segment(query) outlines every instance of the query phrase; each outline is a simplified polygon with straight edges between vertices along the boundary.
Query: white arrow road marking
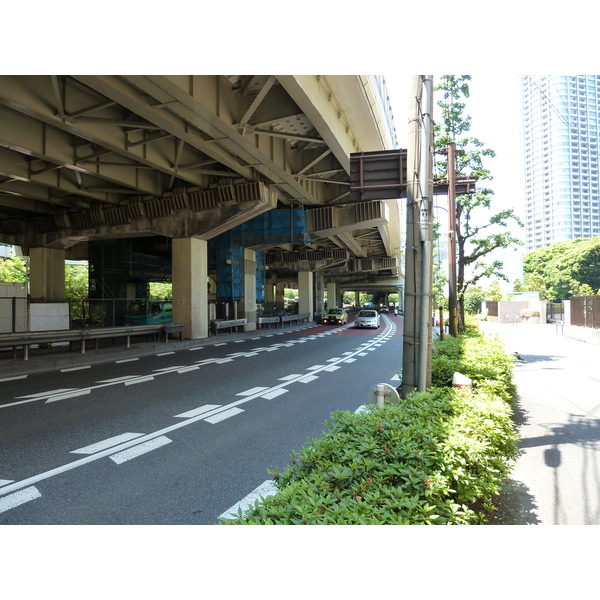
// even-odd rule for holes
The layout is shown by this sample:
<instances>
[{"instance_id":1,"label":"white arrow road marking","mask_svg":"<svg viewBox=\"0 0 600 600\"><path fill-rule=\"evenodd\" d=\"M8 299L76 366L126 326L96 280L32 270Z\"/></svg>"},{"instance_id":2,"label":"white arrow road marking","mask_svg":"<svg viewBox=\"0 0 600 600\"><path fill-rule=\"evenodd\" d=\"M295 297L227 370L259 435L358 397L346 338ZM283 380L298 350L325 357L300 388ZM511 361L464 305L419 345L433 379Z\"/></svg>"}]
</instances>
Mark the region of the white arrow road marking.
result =
<instances>
[{"instance_id":1,"label":"white arrow road marking","mask_svg":"<svg viewBox=\"0 0 600 600\"><path fill-rule=\"evenodd\" d=\"M124 442L143 436L143 433L138 433L128 432L107 439L88 446L71 451L71 453L78 454L92 454L118 445Z\"/></svg>"},{"instance_id":2,"label":"white arrow road marking","mask_svg":"<svg viewBox=\"0 0 600 600\"><path fill-rule=\"evenodd\" d=\"M149 452L172 442L173 441L165 436L159 436L149 441L137 445L133 447L110 456L110 457L116 464L120 464Z\"/></svg>"},{"instance_id":3,"label":"white arrow road marking","mask_svg":"<svg viewBox=\"0 0 600 600\"><path fill-rule=\"evenodd\" d=\"M226 410L215 415L204 419L207 422L214 424L236 415L245 412L241 409L237 408L233 408Z\"/></svg>"},{"instance_id":4,"label":"white arrow road marking","mask_svg":"<svg viewBox=\"0 0 600 600\"><path fill-rule=\"evenodd\" d=\"M41 497L41 493L36 488L32 486L9 495L3 498L0 498L0 513L4 512L15 507L35 499Z\"/></svg>"},{"instance_id":5,"label":"white arrow road marking","mask_svg":"<svg viewBox=\"0 0 600 600\"><path fill-rule=\"evenodd\" d=\"M276 494L277 492L277 488L276 483L272 480L267 480L229 509L221 514L219 518L226 518L233 519L240 508L244 511L251 507L255 501Z\"/></svg>"}]
</instances>

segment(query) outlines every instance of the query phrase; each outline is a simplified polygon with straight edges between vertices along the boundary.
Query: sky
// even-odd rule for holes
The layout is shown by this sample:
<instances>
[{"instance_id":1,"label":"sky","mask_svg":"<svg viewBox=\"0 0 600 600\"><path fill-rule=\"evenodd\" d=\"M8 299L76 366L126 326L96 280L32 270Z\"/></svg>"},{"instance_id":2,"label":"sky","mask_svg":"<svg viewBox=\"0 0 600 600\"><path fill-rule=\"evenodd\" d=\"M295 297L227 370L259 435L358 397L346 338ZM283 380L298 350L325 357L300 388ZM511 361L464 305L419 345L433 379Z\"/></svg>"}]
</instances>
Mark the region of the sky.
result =
<instances>
[{"instance_id":1,"label":"sky","mask_svg":"<svg viewBox=\"0 0 600 600\"><path fill-rule=\"evenodd\" d=\"M470 96L465 102L466 106L464 114L472 116L470 134L484 143L484 147L494 150L497 155L493 158L487 158L484 164L491 172L494 178L485 185L495 191L491 209L478 211L480 217L485 218L507 208L514 208L519 217L524 221L524 191L522 178L520 102L520 78L515 73L488 72L473 76L469 84ZM406 147L406 128L409 103L408 85L411 75L384 74L396 125L399 147ZM503 289L510 291L514 280L522 277L521 263L522 247L495 252L493 257L504 262L504 272L510 283L500 282ZM510 232L516 237L524 240L524 230L514 225ZM447 213L439 210L439 219L444 224ZM445 207L445 197L438 196L436 202ZM439 83L439 77L434 76L434 85ZM487 287L488 281L482 287Z\"/></svg>"}]
</instances>

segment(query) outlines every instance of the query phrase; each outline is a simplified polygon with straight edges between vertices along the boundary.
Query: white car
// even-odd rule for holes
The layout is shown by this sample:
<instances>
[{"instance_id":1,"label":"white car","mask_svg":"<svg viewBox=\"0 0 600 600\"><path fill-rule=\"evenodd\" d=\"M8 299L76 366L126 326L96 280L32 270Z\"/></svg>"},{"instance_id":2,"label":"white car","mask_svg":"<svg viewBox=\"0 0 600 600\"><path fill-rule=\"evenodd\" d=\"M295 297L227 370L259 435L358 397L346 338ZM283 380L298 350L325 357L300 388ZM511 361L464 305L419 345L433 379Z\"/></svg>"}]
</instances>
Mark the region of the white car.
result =
<instances>
[{"instance_id":1,"label":"white car","mask_svg":"<svg viewBox=\"0 0 600 600\"><path fill-rule=\"evenodd\" d=\"M360 328L368 327L379 328L380 326L380 316L376 310L363 309L359 311L354 322L354 326Z\"/></svg>"}]
</instances>

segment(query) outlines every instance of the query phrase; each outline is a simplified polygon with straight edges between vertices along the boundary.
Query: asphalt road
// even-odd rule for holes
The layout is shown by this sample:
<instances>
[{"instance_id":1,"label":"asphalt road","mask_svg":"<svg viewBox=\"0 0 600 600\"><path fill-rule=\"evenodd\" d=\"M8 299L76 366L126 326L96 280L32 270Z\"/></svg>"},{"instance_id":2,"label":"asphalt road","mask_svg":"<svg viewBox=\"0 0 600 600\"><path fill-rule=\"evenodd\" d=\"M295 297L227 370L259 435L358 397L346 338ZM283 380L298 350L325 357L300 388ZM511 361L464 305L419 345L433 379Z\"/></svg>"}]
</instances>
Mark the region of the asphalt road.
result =
<instances>
[{"instance_id":1,"label":"asphalt road","mask_svg":"<svg viewBox=\"0 0 600 600\"><path fill-rule=\"evenodd\" d=\"M134 359L96 364L2 381L0 402L0 524L212 524L249 494L272 479L268 469L285 469L292 453L322 434L324 423L336 409L354 411L365 402L369 388L378 383L398 384L397 375L402 363L402 318L385 316L380 330L357 330L350 325L343 327L321 326L252 336Z\"/></svg>"}]
</instances>

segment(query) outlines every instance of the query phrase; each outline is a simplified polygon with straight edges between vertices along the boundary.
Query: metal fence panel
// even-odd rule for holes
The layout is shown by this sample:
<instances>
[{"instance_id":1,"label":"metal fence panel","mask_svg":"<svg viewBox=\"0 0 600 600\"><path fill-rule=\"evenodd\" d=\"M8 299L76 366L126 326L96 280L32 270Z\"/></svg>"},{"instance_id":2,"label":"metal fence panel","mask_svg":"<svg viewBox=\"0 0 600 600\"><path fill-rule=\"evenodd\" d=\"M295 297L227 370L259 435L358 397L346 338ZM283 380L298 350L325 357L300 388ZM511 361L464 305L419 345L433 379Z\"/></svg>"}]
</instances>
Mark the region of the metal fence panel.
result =
<instances>
[{"instance_id":1,"label":"metal fence panel","mask_svg":"<svg viewBox=\"0 0 600 600\"><path fill-rule=\"evenodd\" d=\"M597 329L600 329L600 296L581 296L581 297L571 297L571 324L573 325Z\"/></svg>"}]
</instances>

